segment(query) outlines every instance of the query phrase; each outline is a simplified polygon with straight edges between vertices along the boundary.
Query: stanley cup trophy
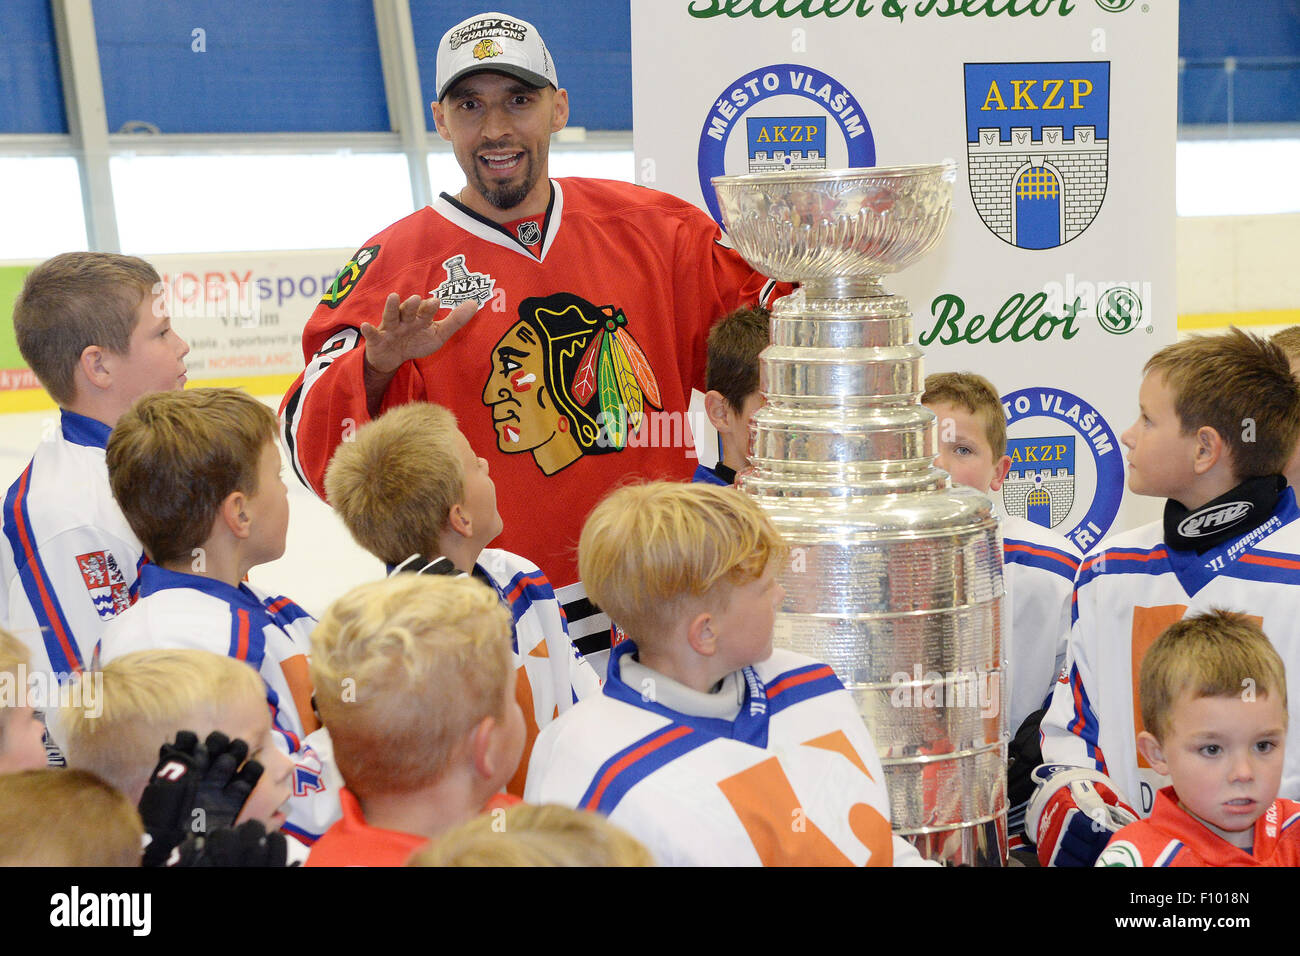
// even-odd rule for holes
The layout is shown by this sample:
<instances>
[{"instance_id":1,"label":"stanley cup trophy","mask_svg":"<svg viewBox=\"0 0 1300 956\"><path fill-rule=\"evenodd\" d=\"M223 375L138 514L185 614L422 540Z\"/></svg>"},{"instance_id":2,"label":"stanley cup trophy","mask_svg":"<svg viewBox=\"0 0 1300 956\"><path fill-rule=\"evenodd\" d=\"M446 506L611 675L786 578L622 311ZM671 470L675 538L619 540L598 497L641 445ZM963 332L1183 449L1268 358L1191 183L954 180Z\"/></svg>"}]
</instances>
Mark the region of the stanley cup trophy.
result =
<instances>
[{"instance_id":1,"label":"stanley cup trophy","mask_svg":"<svg viewBox=\"0 0 1300 956\"><path fill-rule=\"evenodd\" d=\"M933 466L937 445L935 416L918 403L925 379L907 301L880 288L879 279L916 261L937 245L949 218L955 165L941 165L724 176L713 179L729 239L755 270L802 287L776 303L771 319L771 343L760 356L760 386L768 402L752 419L752 469L742 474L738 485L762 505L791 545L791 560L779 578L787 597L776 622L775 644L829 663L858 704L885 767L894 831L915 844L923 856L950 864L1004 865L1006 858L1006 712L1001 541L988 498L973 489L953 487L947 473Z\"/></svg>"}]
</instances>

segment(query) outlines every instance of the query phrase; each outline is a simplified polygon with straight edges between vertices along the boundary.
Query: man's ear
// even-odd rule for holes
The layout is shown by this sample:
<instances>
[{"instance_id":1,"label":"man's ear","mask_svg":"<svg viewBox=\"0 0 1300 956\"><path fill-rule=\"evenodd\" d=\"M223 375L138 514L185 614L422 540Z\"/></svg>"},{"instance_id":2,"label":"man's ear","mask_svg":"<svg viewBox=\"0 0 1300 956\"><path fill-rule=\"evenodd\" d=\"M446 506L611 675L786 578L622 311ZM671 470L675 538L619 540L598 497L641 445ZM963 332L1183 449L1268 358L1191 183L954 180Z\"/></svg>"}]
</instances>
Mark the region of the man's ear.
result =
<instances>
[{"instance_id":1,"label":"man's ear","mask_svg":"<svg viewBox=\"0 0 1300 956\"><path fill-rule=\"evenodd\" d=\"M1004 454L995 465L993 478L990 484L990 491L995 492L999 490L1004 482L1009 472L1011 465L1011 460L1010 456Z\"/></svg>"},{"instance_id":2,"label":"man's ear","mask_svg":"<svg viewBox=\"0 0 1300 956\"><path fill-rule=\"evenodd\" d=\"M251 529L251 521L247 513L247 498L244 492L236 490L227 496L220 504L217 522L224 525L236 538L244 539L249 536Z\"/></svg>"},{"instance_id":3,"label":"man's ear","mask_svg":"<svg viewBox=\"0 0 1300 956\"><path fill-rule=\"evenodd\" d=\"M551 132L555 133L566 127L569 116L569 103L566 89L558 89L555 93L553 99L553 116Z\"/></svg>"},{"instance_id":4,"label":"man's ear","mask_svg":"<svg viewBox=\"0 0 1300 956\"><path fill-rule=\"evenodd\" d=\"M443 108L439 101L432 101L431 106L432 112L436 128L441 138L447 141L451 142L451 136L448 128L446 124Z\"/></svg>"},{"instance_id":5,"label":"man's ear","mask_svg":"<svg viewBox=\"0 0 1300 956\"><path fill-rule=\"evenodd\" d=\"M1137 737L1137 748L1147 762L1157 773L1168 776L1168 762L1164 759L1162 746L1156 737L1149 732L1144 730Z\"/></svg>"},{"instance_id":6,"label":"man's ear","mask_svg":"<svg viewBox=\"0 0 1300 956\"><path fill-rule=\"evenodd\" d=\"M719 433L728 432L731 428L736 414L727 400L718 390L709 390L704 394L706 415L713 426Z\"/></svg>"},{"instance_id":7,"label":"man's ear","mask_svg":"<svg viewBox=\"0 0 1300 956\"><path fill-rule=\"evenodd\" d=\"M1205 474L1227 455L1227 446L1223 439L1215 429L1209 426L1202 426L1197 430L1195 455L1193 466L1194 472L1198 475Z\"/></svg>"}]
</instances>

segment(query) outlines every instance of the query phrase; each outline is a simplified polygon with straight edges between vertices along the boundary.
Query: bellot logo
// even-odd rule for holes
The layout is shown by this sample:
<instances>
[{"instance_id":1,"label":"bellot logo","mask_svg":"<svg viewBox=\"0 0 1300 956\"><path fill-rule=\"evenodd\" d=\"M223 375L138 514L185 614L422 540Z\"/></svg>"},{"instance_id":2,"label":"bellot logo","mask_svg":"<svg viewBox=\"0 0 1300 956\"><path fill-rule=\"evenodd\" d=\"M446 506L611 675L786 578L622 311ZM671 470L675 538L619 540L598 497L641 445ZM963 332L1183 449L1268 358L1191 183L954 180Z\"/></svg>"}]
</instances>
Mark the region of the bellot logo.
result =
<instances>
[{"instance_id":1,"label":"bellot logo","mask_svg":"<svg viewBox=\"0 0 1300 956\"><path fill-rule=\"evenodd\" d=\"M1177 527L1178 533L1186 537L1195 537L1208 535L1232 526L1247 516L1253 509L1253 505L1247 501L1233 501L1196 512L1181 521Z\"/></svg>"}]
</instances>

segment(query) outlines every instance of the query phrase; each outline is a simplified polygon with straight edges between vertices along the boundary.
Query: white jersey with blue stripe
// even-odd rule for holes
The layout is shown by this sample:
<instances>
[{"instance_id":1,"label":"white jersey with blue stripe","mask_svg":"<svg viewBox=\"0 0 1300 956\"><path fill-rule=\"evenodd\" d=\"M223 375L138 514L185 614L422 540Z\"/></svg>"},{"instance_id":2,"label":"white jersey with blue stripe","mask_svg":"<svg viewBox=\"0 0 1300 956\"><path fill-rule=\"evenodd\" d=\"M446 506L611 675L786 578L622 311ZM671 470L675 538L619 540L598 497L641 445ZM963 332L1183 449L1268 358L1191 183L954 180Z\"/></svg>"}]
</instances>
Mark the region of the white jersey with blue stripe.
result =
<instances>
[{"instance_id":1,"label":"white jersey with blue stripe","mask_svg":"<svg viewBox=\"0 0 1300 956\"><path fill-rule=\"evenodd\" d=\"M1300 529L1300 515L1291 488L1284 491L1268 520L1257 528L1200 554L1172 549L1163 542L1163 523L1156 522L1106 540L1085 558L1076 579L1072 628L1066 662L1042 725L1044 763L1089 768L1108 775L1120 797L1144 818L1151 812L1157 792L1169 783L1137 754L1136 737L1143 728L1137 701L1137 677L1143 656L1157 637L1173 622L1218 607L1257 618L1287 667L1289 700L1300 699ZM1300 734L1289 734L1287 743L1280 797L1300 800Z\"/></svg>"},{"instance_id":2,"label":"white jersey with blue stripe","mask_svg":"<svg viewBox=\"0 0 1300 956\"><path fill-rule=\"evenodd\" d=\"M642 841L662 865L902 865L923 863L915 849L892 833L883 774L876 749L851 699L828 665L778 648L767 661L743 669L744 697L734 721L694 716L669 709L623 682L620 664L636 647L629 639L613 649L602 695L581 702L542 731L534 751L524 799L530 803L555 803L597 811Z\"/></svg>"},{"instance_id":3,"label":"white jersey with blue stripe","mask_svg":"<svg viewBox=\"0 0 1300 956\"><path fill-rule=\"evenodd\" d=\"M337 791L328 787L321 757L304 739L318 727L311 705L311 687L308 669L310 634L317 621L286 597L270 595L244 582L237 588L220 581L147 564L141 571L139 601L105 628L99 651L101 664L135 651L168 648L201 649L245 661L262 675L272 719L273 739L295 762L294 791L284 829L304 842L314 842L341 814Z\"/></svg>"},{"instance_id":4,"label":"white jersey with blue stripe","mask_svg":"<svg viewBox=\"0 0 1300 956\"><path fill-rule=\"evenodd\" d=\"M31 653L31 671L59 675L61 680L85 667L107 623L130 606L135 599L139 566L144 562L143 550L110 492L104 450L111 429L104 423L64 410L57 431L42 441L31 461L5 494L0 541L0 623L26 644Z\"/></svg>"},{"instance_id":5,"label":"white jersey with blue stripe","mask_svg":"<svg viewBox=\"0 0 1300 956\"><path fill-rule=\"evenodd\" d=\"M1004 581L1010 625L1007 653L1010 670L1009 729L1013 735L1028 716L1044 707L1063 665L1071 622L1071 602L1074 580L1082 557L1066 537L1016 515L1001 519L1004 548Z\"/></svg>"}]
</instances>

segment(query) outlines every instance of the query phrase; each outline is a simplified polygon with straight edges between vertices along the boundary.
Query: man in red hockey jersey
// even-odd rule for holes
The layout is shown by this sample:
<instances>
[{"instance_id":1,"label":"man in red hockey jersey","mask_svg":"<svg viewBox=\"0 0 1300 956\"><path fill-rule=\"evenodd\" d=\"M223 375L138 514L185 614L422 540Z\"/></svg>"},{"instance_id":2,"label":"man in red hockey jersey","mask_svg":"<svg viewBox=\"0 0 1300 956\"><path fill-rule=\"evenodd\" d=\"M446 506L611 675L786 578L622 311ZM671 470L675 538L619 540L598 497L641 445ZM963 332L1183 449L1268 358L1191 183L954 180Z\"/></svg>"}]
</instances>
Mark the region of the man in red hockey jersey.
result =
<instances>
[{"instance_id":1,"label":"man in red hockey jersey","mask_svg":"<svg viewBox=\"0 0 1300 956\"><path fill-rule=\"evenodd\" d=\"M304 331L305 370L287 394L281 408L286 448L299 477L322 495L324 471L337 444L386 408L412 401L432 401L453 409L475 451L489 459L509 540L501 546L533 557L553 582L573 624L592 613L576 577L576 538L586 515L605 491L629 475L688 480L696 464L686 415L692 388L703 385L707 332L713 320L741 304L771 297L772 286L723 244L714 221L695 207L671 195L617 181L548 178L549 137L568 122L568 100L548 51L532 24L498 14L481 14L452 27L439 43L434 120L466 175L466 187L396 223L365 243L327 291ZM599 631L596 619L573 628L574 639Z\"/></svg>"}]
</instances>

